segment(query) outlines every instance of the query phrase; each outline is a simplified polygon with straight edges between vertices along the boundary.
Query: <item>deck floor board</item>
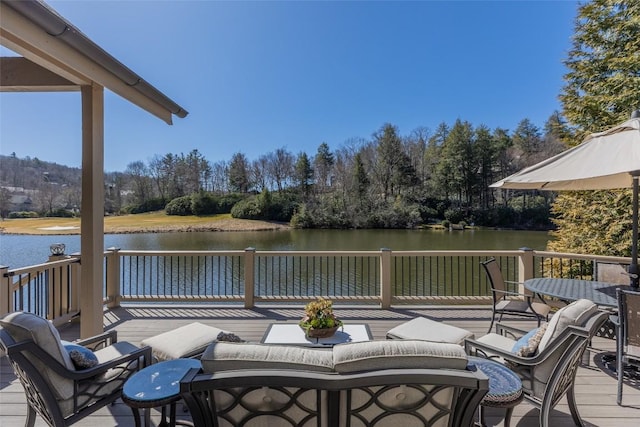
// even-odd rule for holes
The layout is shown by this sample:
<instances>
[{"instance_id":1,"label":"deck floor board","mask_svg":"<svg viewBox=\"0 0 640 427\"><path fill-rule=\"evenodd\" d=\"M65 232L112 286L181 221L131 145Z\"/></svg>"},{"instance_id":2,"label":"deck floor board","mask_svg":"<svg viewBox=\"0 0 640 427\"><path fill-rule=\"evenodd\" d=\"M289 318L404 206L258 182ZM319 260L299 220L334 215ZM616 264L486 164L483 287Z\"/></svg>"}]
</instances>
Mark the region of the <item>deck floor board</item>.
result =
<instances>
[{"instance_id":1,"label":"deck floor board","mask_svg":"<svg viewBox=\"0 0 640 427\"><path fill-rule=\"evenodd\" d=\"M118 339L138 344L144 339L195 321L234 332L245 340L260 341L269 324L275 322L297 323L302 314L302 305L265 305L251 310L232 305L224 306L213 306L178 304L129 304L116 309L105 311L104 328L118 330ZM625 385L623 407L616 404L617 384L615 378L599 369L597 361L603 352L615 351L615 341L602 338L595 338L589 366L579 368L576 380L576 393L579 410L586 426L617 427L637 425L640 419L640 389ZM403 307L385 310L369 306L337 306L337 316L347 322L368 323L375 339L384 339L387 330L417 316L424 316L472 331L478 337L484 335L489 325L490 306L437 306ZM26 408L23 390L13 373L5 357L0 363L0 411L2 427L23 427L25 422ZM103 408L75 425L82 427L132 426L134 422L129 408L119 400L112 406ZM511 425L519 427L538 427L538 411L526 401L515 408ZM574 425L565 399L553 410L551 426L570 426ZM79 324L74 321L60 328L62 339L71 340L79 338ZM486 412L487 420L490 425L503 425L504 410L488 408ZM513 318L505 322L526 329L535 328L535 322ZM152 410L152 424L157 425L159 418L159 411ZM38 417L36 427L45 426L44 422ZM188 413L180 413L179 417L188 419Z\"/></svg>"}]
</instances>

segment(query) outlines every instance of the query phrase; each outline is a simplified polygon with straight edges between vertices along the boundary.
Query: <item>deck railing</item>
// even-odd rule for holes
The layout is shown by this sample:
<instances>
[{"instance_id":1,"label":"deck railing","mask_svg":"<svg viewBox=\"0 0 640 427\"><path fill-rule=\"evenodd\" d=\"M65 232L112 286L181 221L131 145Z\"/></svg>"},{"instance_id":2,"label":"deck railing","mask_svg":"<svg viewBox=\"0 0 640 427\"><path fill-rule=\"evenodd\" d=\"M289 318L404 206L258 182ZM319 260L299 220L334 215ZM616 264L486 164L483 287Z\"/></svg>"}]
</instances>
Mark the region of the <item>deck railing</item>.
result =
<instances>
[{"instance_id":1,"label":"deck railing","mask_svg":"<svg viewBox=\"0 0 640 427\"><path fill-rule=\"evenodd\" d=\"M105 251L105 273L103 286L104 304L114 308L123 302L240 302L249 308L260 302L308 301L318 296L327 296L339 302L375 303L386 309L394 304L421 303L488 303L490 299L490 286L479 262L492 257L498 258L506 281L512 282L523 291L521 282L532 277L569 277L596 278L601 263L628 264L629 258L557 253L524 249L509 251L393 251L387 248L376 251L258 251L252 248L233 251L136 251L111 248ZM18 310L30 311L56 321L63 321L78 313L80 281L80 253L69 257L52 257L49 263L16 269L0 267L0 314Z\"/></svg>"},{"instance_id":2,"label":"deck railing","mask_svg":"<svg viewBox=\"0 0 640 427\"><path fill-rule=\"evenodd\" d=\"M80 259L76 257L54 257L47 263L10 270L6 267L0 267L0 315L16 311L24 311L33 313L60 323L68 320L79 313L80 282Z\"/></svg>"}]
</instances>

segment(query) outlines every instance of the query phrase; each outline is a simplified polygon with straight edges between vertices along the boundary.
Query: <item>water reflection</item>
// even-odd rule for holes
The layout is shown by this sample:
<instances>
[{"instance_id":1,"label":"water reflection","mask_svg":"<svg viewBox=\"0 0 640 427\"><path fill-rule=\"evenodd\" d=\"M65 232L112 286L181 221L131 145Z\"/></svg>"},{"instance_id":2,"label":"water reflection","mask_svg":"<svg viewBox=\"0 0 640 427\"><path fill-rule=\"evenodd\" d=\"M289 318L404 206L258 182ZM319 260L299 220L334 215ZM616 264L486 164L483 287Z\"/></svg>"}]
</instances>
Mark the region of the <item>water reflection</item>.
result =
<instances>
[{"instance_id":1,"label":"water reflection","mask_svg":"<svg viewBox=\"0 0 640 427\"><path fill-rule=\"evenodd\" d=\"M240 250L251 247L261 250L283 251L290 250L378 250L383 247L398 250L512 250L527 247L543 251L550 238L548 232L501 230L477 230L455 231L433 230L286 230L282 231L223 232L152 233L105 235L105 248L114 247L131 250ZM80 236L42 236L0 235L0 264L14 268L36 264L46 261L49 254L49 246L54 243L63 243L66 247L66 253L80 252Z\"/></svg>"}]
</instances>

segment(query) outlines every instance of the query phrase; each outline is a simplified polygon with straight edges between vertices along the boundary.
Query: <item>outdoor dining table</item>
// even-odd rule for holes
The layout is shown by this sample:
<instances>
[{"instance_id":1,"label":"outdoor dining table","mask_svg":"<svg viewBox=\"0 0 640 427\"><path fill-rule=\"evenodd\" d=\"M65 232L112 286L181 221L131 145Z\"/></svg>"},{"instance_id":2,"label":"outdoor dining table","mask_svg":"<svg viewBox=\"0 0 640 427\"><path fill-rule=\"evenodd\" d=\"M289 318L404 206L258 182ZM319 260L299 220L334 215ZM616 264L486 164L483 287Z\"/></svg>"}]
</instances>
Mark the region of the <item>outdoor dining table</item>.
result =
<instances>
[{"instance_id":1,"label":"outdoor dining table","mask_svg":"<svg viewBox=\"0 0 640 427\"><path fill-rule=\"evenodd\" d=\"M599 306L610 308L617 308L617 302L616 289L623 289L627 290L631 289L630 285L624 285L605 282L579 279L553 278L532 278L524 281L524 287L535 294L543 296L554 297L564 301L575 301L579 299L587 299Z\"/></svg>"}]
</instances>

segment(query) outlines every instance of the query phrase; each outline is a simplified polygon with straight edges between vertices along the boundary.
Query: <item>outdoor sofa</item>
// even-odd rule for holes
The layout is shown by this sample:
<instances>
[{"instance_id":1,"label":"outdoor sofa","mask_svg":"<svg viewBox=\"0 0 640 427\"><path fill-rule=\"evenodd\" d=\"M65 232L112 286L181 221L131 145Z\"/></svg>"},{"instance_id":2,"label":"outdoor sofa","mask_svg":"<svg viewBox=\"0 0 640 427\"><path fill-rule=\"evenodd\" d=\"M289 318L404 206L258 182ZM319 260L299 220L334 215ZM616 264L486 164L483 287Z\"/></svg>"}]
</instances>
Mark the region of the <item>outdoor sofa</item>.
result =
<instances>
[{"instance_id":1,"label":"outdoor sofa","mask_svg":"<svg viewBox=\"0 0 640 427\"><path fill-rule=\"evenodd\" d=\"M467 370L467 357L460 345L412 340L387 340L339 344L331 348L322 348L246 343L215 342L208 346L201 358L202 372L191 370L182 380L180 386L181 394L188 406L196 427L248 425L257 426L425 426L470 426L477 408L488 389L488 380L481 372Z\"/></svg>"}]
</instances>

